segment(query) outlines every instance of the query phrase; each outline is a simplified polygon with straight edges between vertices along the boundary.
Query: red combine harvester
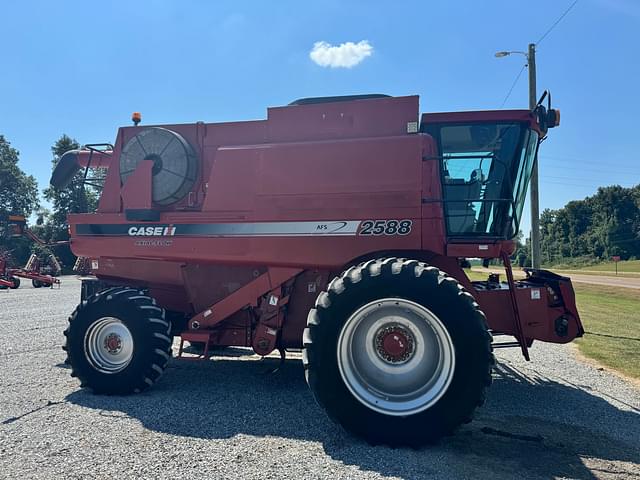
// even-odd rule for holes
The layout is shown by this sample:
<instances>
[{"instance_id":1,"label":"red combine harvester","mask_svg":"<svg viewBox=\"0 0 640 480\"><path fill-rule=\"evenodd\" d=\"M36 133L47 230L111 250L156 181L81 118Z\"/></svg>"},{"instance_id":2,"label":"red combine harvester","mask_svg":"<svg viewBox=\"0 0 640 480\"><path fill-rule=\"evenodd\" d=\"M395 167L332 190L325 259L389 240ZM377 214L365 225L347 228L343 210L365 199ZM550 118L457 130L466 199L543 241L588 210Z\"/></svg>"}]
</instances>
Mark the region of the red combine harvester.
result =
<instances>
[{"instance_id":1,"label":"red combine harvester","mask_svg":"<svg viewBox=\"0 0 640 480\"><path fill-rule=\"evenodd\" d=\"M413 446L434 441L470 419L474 410L483 402L494 362L492 348L517 346L526 358L533 340L566 344L583 333L570 280L543 270L528 270L526 280L514 281L510 263L529 179L540 140L558 123L559 113L540 104L534 111L520 110L419 114L418 97L360 96L299 99L287 106L267 109L267 120L226 123L140 126L134 114L135 126L120 128L114 145L97 145L64 154L52 176L52 184L60 189L82 167L108 168L96 214L69 215L72 250L91 261L93 278L83 280L82 301L70 318L65 348L73 375L97 394L125 394L143 391L158 381L171 356L173 335L187 341L203 343L205 351L214 346L251 346L258 355L301 348L306 378L316 399L332 419L372 443ZM503 260L507 280L470 281L459 264L468 257ZM510 335L516 340L492 344L492 335Z\"/></svg>"},{"instance_id":2,"label":"red combine harvester","mask_svg":"<svg viewBox=\"0 0 640 480\"><path fill-rule=\"evenodd\" d=\"M20 278L31 280L32 284L36 289L45 286L49 287L60 284L60 280L56 278L62 271L60 264L54 255L47 255L46 259L41 259L37 254L32 254L28 260L24 268L10 268L9 255L0 253L0 289L4 289L8 288L15 289L19 288L20 284ZM12 233L12 236L26 236L40 245L45 245L45 243L31 232L26 226L26 221L25 217L17 215L9 215L7 216L0 216L0 223L8 226Z\"/></svg>"}]
</instances>

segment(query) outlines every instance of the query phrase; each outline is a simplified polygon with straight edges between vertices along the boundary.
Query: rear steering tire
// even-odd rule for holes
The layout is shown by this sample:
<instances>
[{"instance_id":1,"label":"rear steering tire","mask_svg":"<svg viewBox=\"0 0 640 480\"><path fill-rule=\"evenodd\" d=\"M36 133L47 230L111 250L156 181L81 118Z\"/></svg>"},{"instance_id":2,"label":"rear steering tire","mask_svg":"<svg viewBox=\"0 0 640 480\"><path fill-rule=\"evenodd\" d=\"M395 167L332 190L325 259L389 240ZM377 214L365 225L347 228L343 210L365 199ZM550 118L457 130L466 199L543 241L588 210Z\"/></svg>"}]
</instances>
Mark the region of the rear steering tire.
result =
<instances>
[{"instance_id":1,"label":"rear steering tire","mask_svg":"<svg viewBox=\"0 0 640 480\"><path fill-rule=\"evenodd\" d=\"M71 375L79 379L82 387L86 387L99 394L124 394L137 393L147 389L155 383L163 373L171 356L171 324L165 317L164 310L156 305L154 300L138 289L123 287L115 287L95 294L78 306L69 319L69 325L64 334L67 338L64 348L68 356L66 363L71 364Z\"/></svg>"},{"instance_id":2,"label":"rear steering tire","mask_svg":"<svg viewBox=\"0 0 640 480\"><path fill-rule=\"evenodd\" d=\"M32 279L32 286L35 288L40 288L44 285L40 281L36 279Z\"/></svg>"},{"instance_id":3,"label":"rear steering tire","mask_svg":"<svg viewBox=\"0 0 640 480\"><path fill-rule=\"evenodd\" d=\"M318 297L315 308L310 311L304 335L303 360L307 381L318 403L324 407L330 417L351 432L374 444L418 446L433 442L453 432L460 424L470 421L474 410L484 402L486 388L491 384L491 371L494 360L484 315L471 295L454 279L435 268L414 260L390 258L371 261L349 269L334 279Z\"/></svg>"},{"instance_id":4,"label":"rear steering tire","mask_svg":"<svg viewBox=\"0 0 640 480\"><path fill-rule=\"evenodd\" d=\"M12 277L11 280L13 284L13 285L9 287L12 289L18 289L20 285L20 279L17 277Z\"/></svg>"}]
</instances>

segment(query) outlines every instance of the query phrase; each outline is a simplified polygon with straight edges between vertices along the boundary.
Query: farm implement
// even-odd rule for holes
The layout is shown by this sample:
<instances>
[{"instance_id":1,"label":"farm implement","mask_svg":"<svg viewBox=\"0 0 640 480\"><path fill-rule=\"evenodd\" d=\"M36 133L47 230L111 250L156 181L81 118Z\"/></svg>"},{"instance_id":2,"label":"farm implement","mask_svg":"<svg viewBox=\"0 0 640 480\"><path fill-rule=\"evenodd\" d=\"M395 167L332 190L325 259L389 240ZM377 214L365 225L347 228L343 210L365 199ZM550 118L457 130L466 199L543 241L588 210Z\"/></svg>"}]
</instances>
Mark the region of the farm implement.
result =
<instances>
[{"instance_id":1,"label":"farm implement","mask_svg":"<svg viewBox=\"0 0 640 480\"><path fill-rule=\"evenodd\" d=\"M31 280L32 284L35 288L45 287L51 287L54 285L60 285L60 281L57 277L61 272L61 265L53 254L43 255L31 254L26 264L23 268L11 268L8 253L0 253L0 289L15 289L19 288L22 279ZM11 230L13 236L26 236L40 245L45 245L45 243L31 232L26 226L26 221L23 216L13 215L0 217L0 222L8 226Z\"/></svg>"}]
</instances>

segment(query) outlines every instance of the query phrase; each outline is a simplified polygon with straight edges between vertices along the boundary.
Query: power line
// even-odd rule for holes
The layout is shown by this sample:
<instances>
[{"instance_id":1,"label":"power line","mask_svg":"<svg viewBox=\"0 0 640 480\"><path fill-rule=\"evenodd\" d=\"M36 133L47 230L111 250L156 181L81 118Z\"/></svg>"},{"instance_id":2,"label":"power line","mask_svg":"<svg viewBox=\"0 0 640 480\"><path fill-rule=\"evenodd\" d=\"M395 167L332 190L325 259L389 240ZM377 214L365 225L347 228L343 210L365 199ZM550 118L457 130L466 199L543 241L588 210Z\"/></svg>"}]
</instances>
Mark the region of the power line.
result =
<instances>
[{"instance_id":1,"label":"power line","mask_svg":"<svg viewBox=\"0 0 640 480\"><path fill-rule=\"evenodd\" d=\"M579 0L574 0L573 2L562 14L549 28L540 38L535 44L536 46L540 44L543 39L552 31L577 3ZM500 108L504 107L513 90L518 82L524 70L528 65L528 63L523 65L510 88L501 105Z\"/></svg>"},{"instance_id":2,"label":"power line","mask_svg":"<svg viewBox=\"0 0 640 480\"><path fill-rule=\"evenodd\" d=\"M592 182L592 181L596 182L600 182L611 181L611 177L603 177L601 176L597 178L590 178L582 176L578 176L574 175L570 176L548 175L540 175L546 178L561 179ZM625 183L627 183L628 179L624 179ZM550 173L555 173L554 171Z\"/></svg>"},{"instance_id":3,"label":"power line","mask_svg":"<svg viewBox=\"0 0 640 480\"><path fill-rule=\"evenodd\" d=\"M584 160L584 156L580 157L563 155L552 154L548 153L544 153L543 156L546 157L566 161L574 161L592 163L603 164L603 160ZM601 157L604 157L605 154L600 154Z\"/></svg>"},{"instance_id":4,"label":"power line","mask_svg":"<svg viewBox=\"0 0 640 480\"><path fill-rule=\"evenodd\" d=\"M568 165L572 167L586 168L585 165L589 166L589 168L607 167L607 171L622 169L632 170L640 174L640 168L622 162L609 159L598 161L580 160L582 159L569 160L559 159L556 157L551 157L542 153L537 157L546 159L549 165Z\"/></svg>"},{"instance_id":5,"label":"power line","mask_svg":"<svg viewBox=\"0 0 640 480\"><path fill-rule=\"evenodd\" d=\"M602 187L618 185L624 188L634 188L633 184L625 180L607 179L592 179L577 177L554 176L542 175L540 177L545 179L545 183L555 183L560 180L564 181L568 180L567 185L582 186ZM554 182L547 179L555 180ZM561 184L563 182L557 182Z\"/></svg>"},{"instance_id":6,"label":"power line","mask_svg":"<svg viewBox=\"0 0 640 480\"><path fill-rule=\"evenodd\" d=\"M578 166L550 165L546 164L541 166L545 174L562 174L566 173L575 176L584 176L596 178L609 177L618 177L623 178L626 180L640 182L640 170L628 170L615 168L607 170Z\"/></svg>"},{"instance_id":7,"label":"power line","mask_svg":"<svg viewBox=\"0 0 640 480\"><path fill-rule=\"evenodd\" d=\"M597 189L599 185L591 184L580 184L569 182L559 181L545 180L544 185L549 184L565 186L572 186L585 188L592 189Z\"/></svg>"},{"instance_id":8,"label":"power line","mask_svg":"<svg viewBox=\"0 0 640 480\"><path fill-rule=\"evenodd\" d=\"M598 167L609 166L609 169L598 169L606 172L627 170L633 174L640 174L640 169L627 164L614 163L610 161L591 161L577 158L565 157L559 157L542 153L537 156L540 158L550 160L550 162L545 163L545 166L561 166L557 164L564 164L568 166L565 168L578 168L582 169L584 168L589 168L583 165L593 165Z\"/></svg>"},{"instance_id":9,"label":"power line","mask_svg":"<svg viewBox=\"0 0 640 480\"><path fill-rule=\"evenodd\" d=\"M577 157L562 155L553 154L545 153L538 156L543 156L546 158L556 159L561 160L566 160L584 162L583 157ZM591 163L597 163L602 164L602 161L594 161Z\"/></svg>"},{"instance_id":10,"label":"power line","mask_svg":"<svg viewBox=\"0 0 640 480\"><path fill-rule=\"evenodd\" d=\"M517 83L523 72L527 66L527 64L524 64L515 79L509 90L502 103L500 107L501 108L503 107L510 96Z\"/></svg>"},{"instance_id":11,"label":"power line","mask_svg":"<svg viewBox=\"0 0 640 480\"><path fill-rule=\"evenodd\" d=\"M569 12L576 4L579 0L574 0L573 2L564 12L550 27L541 37L536 43L538 46L541 42L560 22Z\"/></svg>"}]
</instances>

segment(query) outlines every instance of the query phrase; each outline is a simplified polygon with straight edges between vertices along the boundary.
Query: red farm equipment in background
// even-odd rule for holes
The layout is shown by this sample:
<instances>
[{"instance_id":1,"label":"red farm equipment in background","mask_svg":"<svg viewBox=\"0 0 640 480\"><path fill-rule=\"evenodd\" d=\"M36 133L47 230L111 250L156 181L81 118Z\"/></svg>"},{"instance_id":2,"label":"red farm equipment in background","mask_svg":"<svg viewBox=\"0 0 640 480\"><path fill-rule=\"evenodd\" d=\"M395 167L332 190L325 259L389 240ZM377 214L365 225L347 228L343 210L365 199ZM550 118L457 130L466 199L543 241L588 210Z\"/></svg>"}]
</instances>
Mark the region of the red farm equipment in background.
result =
<instances>
[{"instance_id":1,"label":"red farm equipment in background","mask_svg":"<svg viewBox=\"0 0 640 480\"><path fill-rule=\"evenodd\" d=\"M56 277L60 275L62 269L60 264L56 257L52 254L31 254L25 266L22 268L11 267L10 256L8 252L0 252L0 289L16 289L20 287L20 278L31 280L32 284L36 289L45 286L50 287L60 284L60 280ZM12 236L25 236L42 246L46 244L30 231L26 225L26 220L23 216L15 215L8 215L0 218L0 222L8 227Z\"/></svg>"},{"instance_id":2,"label":"red farm equipment in background","mask_svg":"<svg viewBox=\"0 0 640 480\"><path fill-rule=\"evenodd\" d=\"M65 332L68 362L83 386L103 394L126 394L146 390L160 378L172 353L172 337L204 344L206 349L217 346L250 346L259 355L300 348L307 381L318 403L343 427L371 442L414 446L434 441L470 419L491 381L494 348L517 346L528 360L532 341L566 343L583 334L570 279L542 270L529 270L526 280L514 281L510 263L533 162L541 140L557 122L557 111L540 105L533 111L519 110L419 114L417 96L364 95L302 99L284 107L268 108L266 120L240 122L142 126L121 127L113 145L97 145L64 154L54 172L51 184L62 189L81 167L107 169L97 213L69 215L72 251L84 258L93 275L83 280L82 299ZM470 281L459 265L468 258L502 259L508 280ZM514 341L492 342L492 336L511 335Z\"/></svg>"},{"instance_id":3,"label":"red farm equipment in background","mask_svg":"<svg viewBox=\"0 0 640 480\"><path fill-rule=\"evenodd\" d=\"M11 273L11 269L8 268L10 257L7 252L0 252L0 289L15 289L19 288L20 284L20 278L14 277Z\"/></svg>"}]
</instances>

